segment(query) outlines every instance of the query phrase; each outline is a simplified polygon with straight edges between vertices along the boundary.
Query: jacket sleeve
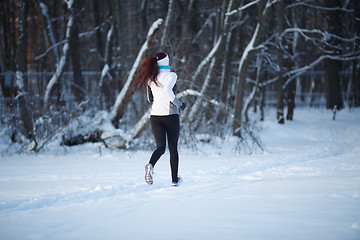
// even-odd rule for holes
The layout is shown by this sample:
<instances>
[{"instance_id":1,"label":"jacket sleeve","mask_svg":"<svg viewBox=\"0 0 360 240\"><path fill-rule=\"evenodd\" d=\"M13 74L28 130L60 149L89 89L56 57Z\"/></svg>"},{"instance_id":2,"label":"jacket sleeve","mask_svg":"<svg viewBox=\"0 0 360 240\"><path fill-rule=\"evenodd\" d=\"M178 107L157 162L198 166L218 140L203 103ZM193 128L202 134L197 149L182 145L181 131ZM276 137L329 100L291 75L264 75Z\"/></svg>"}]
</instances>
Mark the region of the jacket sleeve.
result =
<instances>
[{"instance_id":1,"label":"jacket sleeve","mask_svg":"<svg viewBox=\"0 0 360 240\"><path fill-rule=\"evenodd\" d=\"M170 75L168 79L167 78L167 83L164 88L165 94L168 98L172 104L173 104L182 111L186 108L186 104L182 102L177 98L176 97L175 92L176 94L177 87L176 83L177 77L176 73L170 73Z\"/></svg>"},{"instance_id":2,"label":"jacket sleeve","mask_svg":"<svg viewBox=\"0 0 360 240\"><path fill-rule=\"evenodd\" d=\"M166 83L164 87L164 91L166 96L171 102L174 101L175 97L176 97L173 91L173 89L176 83L177 79L177 74L173 72L171 72L167 78L167 79Z\"/></svg>"},{"instance_id":3,"label":"jacket sleeve","mask_svg":"<svg viewBox=\"0 0 360 240\"><path fill-rule=\"evenodd\" d=\"M154 101L152 92L150 86L147 86L147 99L149 103L152 103Z\"/></svg>"}]
</instances>

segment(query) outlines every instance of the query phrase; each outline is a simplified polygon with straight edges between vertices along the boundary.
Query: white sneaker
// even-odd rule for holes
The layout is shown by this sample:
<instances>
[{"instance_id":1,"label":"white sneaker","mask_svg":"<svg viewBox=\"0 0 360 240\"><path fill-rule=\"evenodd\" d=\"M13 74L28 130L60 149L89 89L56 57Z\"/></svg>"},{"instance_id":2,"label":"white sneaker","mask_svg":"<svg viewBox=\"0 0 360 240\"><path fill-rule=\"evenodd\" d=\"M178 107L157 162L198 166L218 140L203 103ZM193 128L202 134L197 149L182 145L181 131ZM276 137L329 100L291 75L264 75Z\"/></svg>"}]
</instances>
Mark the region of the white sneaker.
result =
<instances>
[{"instance_id":1,"label":"white sneaker","mask_svg":"<svg viewBox=\"0 0 360 240\"><path fill-rule=\"evenodd\" d=\"M153 168L152 164L149 163L145 165L145 180L149 185L153 184L153 178L152 176L153 172Z\"/></svg>"}]
</instances>

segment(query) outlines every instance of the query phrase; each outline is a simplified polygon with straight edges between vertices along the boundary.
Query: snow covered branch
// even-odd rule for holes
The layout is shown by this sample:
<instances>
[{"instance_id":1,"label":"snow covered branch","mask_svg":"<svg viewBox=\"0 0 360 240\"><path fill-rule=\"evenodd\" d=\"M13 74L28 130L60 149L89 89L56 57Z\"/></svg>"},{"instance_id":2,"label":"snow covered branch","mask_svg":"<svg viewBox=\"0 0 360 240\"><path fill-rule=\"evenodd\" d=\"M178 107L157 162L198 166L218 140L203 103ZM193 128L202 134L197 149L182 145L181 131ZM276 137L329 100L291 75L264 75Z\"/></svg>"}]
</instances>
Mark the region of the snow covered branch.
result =
<instances>
[{"instance_id":1,"label":"snow covered branch","mask_svg":"<svg viewBox=\"0 0 360 240\"><path fill-rule=\"evenodd\" d=\"M129 133L131 137L131 139L135 139L135 138L139 137L140 134L146 125L149 120L149 117L151 109L150 107L143 115L140 119L134 126L130 131Z\"/></svg>"},{"instance_id":2,"label":"snow covered branch","mask_svg":"<svg viewBox=\"0 0 360 240\"><path fill-rule=\"evenodd\" d=\"M289 5L284 9L287 9L299 6L304 6L308 8L312 8L320 10L329 11L341 11L348 12L350 13L354 11L351 9L347 9L344 7L337 7L329 8L331 7L320 6L307 3L310 1L303 1L301 2L297 2ZM316 1L315 1L313 2L318 2Z\"/></svg>"},{"instance_id":3,"label":"snow covered branch","mask_svg":"<svg viewBox=\"0 0 360 240\"><path fill-rule=\"evenodd\" d=\"M263 4L259 4L259 11L258 22L254 30L253 34L242 55L239 63L238 72L238 84L236 92L235 107L235 115L233 123L233 134L239 136L242 134L237 130L240 129L242 114L244 90L244 85L246 77L246 71L252 56L254 55L254 50L258 48L262 48L260 43L260 39L267 16L269 11L267 10L275 3L279 1L276 0L272 1L267 1L267 3L264 7Z\"/></svg>"},{"instance_id":4,"label":"snow covered branch","mask_svg":"<svg viewBox=\"0 0 360 240\"><path fill-rule=\"evenodd\" d=\"M65 67L67 60L68 53L69 49L69 42L71 31L72 26L73 28L74 20L74 14L72 10L71 9L73 6L73 1L65 1L67 4L70 11L70 15L67 26L66 33L66 38L65 43L63 47L63 52L55 73L50 80L48 84L45 92L44 103L45 108L47 108L49 103L49 99L51 94L52 89L57 82L58 84L58 82L61 77Z\"/></svg>"},{"instance_id":5,"label":"snow covered branch","mask_svg":"<svg viewBox=\"0 0 360 240\"><path fill-rule=\"evenodd\" d=\"M110 79L114 79L113 78L110 73L110 51L111 51L110 47L113 34L114 30L114 25L111 25L111 26L107 34L105 52L104 56L105 54L104 60L105 58L105 63L101 73L100 81L99 85L100 89L103 89L105 81L105 78L106 76L110 78Z\"/></svg>"},{"instance_id":6,"label":"snow covered branch","mask_svg":"<svg viewBox=\"0 0 360 240\"><path fill-rule=\"evenodd\" d=\"M148 32L146 41L145 41L140 50L130 70L130 72L125 83L125 84L119 94L111 111L111 117L113 121L114 122L115 122L121 118L125 109L126 103L125 99L126 100L131 94L131 86L134 79L135 73L139 66L140 66L140 62L143 56L147 50L149 46L149 43L153 36L156 31L160 28L163 23L163 19L160 18L153 23Z\"/></svg>"},{"instance_id":7,"label":"snow covered branch","mask_svg":"<svg viewBox=\"0 0 360 240\"><path fill-rule=\"evenodd\" d=\"M44 57L52 50L57 49L57 47L66 43L66 40L64 40L57 42L53 42L51 46L49 47L42 53L41 54L34 57L34 60L38 60ZM96 26L95 28L91 30L86 32L82 32L78 34L79 38L86 37L88 37L96 33L96 31L102 27L102 26L106 24L106 22L100 25L101 26Z\"/></svg>"},{"instance_id":8,"label":"snow covered branch","mask_svg":"<svg viewBox=\"0 0 360 240\"><path fill-rule=\"evenodd\" d=\"M238 8L238 9L233 10L230 12L226 13L227 16L230 16L235 14L248 8L258 3L261 0L257 0L253 1L243 6Z\"/></svg>"},{"instance_id":9,"label":"snow covered branch","mask_svg":"<svg viewBox=\"0 0 360 240\"><path fill-rule=\"evenodd\" d=\"M276 3L282 0L274 0L272 1L268 1L264 10L266 10Z\"/></svg>"},{"instance_id":10,"label":"snow covered branch","mask_svg":"<svg viewBox=\"0 0 360 240\"><path fill-rule=\"evenodd\" d=\"M159 44L163 47L165 43L165 39L167 36L167 34L169 26L170 18L172 15L173 4L174 0L169 0L168 8L168 12L166 17L164 29L163 34L161 40L161 44Z\"/></svg>"},{"instance_id":11,"label":"snow covered branch","mask_svg":"<svg viewBox=\"0 0 360 240\"><path fill-rule=\"evenodd\" d=\"M356 35L350 38L345 38L341 37L338 35L327 32L322 31L319 29L311 29L291 28L287 28L281 33L280 37L283 38L286 34L293 33L299 33L306 41L310 41L325 52L330 53L330 51L325 49L324 50L324 45L329 46L335 49L342 49L341 47L337 46L335 46L328 41L331 39L335 39L340 41L343 42L351 43L355 41L360 39L360 37ZM314 36L308 36L310 35L316 35ZM319 37L314 37L317 36Z\"/></svg>"},{"instance_id":12,"label":"snow covered branch","mask_svg":"<svg viewBox=\"0 0 360 240\"><path fill-rule=\"evenodd\" d=\"M202 61L199 65L197 69L193 75L191 79L192 84L193 83L197 77L198 75L206 64L210 61L213 56L214 56L218 49L222 40L223 36L220 36L212 49L209 53Z\"/></svg>"},{"instance_id":13,"label":"snow covered branch","mask_svg":"<svg viewBox=\"0 0 360 240\"><path fill-rule=\"evenodd\" d=\"M216 61L216 58L212 58L208 72L206 77L202 88L200 94L200 96L203 96L205 92L209 85L209 82L211 77L211 73ZM202 101L198 98L195 102L189 114L188 118L191 123L193 121L196 114L199 110L201 102Z\"/></svg>"},{"instance_id":14,"label":"snow covered branch","mask_svg":"<svg viewBox=\"0 0 360 240\"><path fill-rule=\"evenodd\" d=\"M195 43L200 36L204 31L204 30L208 25L211 26L211 18L215 17L216 15L216 13L214 12L212 12L205 21L204 23L196 35L192 40L192 43Z\"/></svg>"},{"instance_id":15,"label":"snow covered branch","mask_svg":"<svg viewBox=\"0 0 360 240\"><path fill-rule=\"evenodd\" d=\"M52 48L53 50L56 62L57 65L59 62L59 55L56 42L55 39L53 29L51 25L51 22L48 10L48 6L45 3L41 2L40 1L40 5L39 3L43 15L46 21L48 33L50 40L51 44L55 47ZM47 54L47 51L46 52Z\"/></svg>"},{"instance_id":16,"label":"snow covered branch","mask_svg":"<svg viewBox=\"0 0 360 240\"><path fill-rule=\"evenodd\" d=\"M145 127L149 120L149 117L151 109L150 107L143 115L139 120L133 127L129 132L125 133L121 132L121 137L125 139L127 143L134 139L139 137L141 133ZM188 89L178 94L177 95L178 98L184 97L190 95L199 97L203 97L203 96L200 92L193 90ZM216 105L220 106L221 104L214 100L209 100L209 102L211 102Z\"/></svg>"},{"instance_id":17,"label":"snow covered branch","mask_svg":"<svg viewBox=\"0 0 360 240\"><path fill-rule=\"evenodd\" d=\"M326 59L329 59L343 61L349 61L357 59L360 59L360 55L359 54L353 55L351 54L350 56L344 55L337 55L339 56L331 55L323 55L318 58L314 61L307 65L300 68L295 69L284 74L283 76L288 77L288 78L283 86L284 90L288 84L295 78L314 67L322 61Z\"/></svg>"},{"instance_id":18,"label":"snow covered branch","mask_svg":"<svg viewBox=\"0 0 360 240\"><path fill-rule=\"evenodd\" d=\"M130 140L139 137L139 136L149 120L149 117L151 109L150 107L143 115L140 119L134 126L127 134L126 139ZM225 105L213 99L209 99L205 97L203 93L191 89L187 89L187 90L181 92L176 95L179 99L180 98L188 96L192 96L199 97L216 106L223 108L221 109L225 109Z\"/></svg>"}]
</instances>

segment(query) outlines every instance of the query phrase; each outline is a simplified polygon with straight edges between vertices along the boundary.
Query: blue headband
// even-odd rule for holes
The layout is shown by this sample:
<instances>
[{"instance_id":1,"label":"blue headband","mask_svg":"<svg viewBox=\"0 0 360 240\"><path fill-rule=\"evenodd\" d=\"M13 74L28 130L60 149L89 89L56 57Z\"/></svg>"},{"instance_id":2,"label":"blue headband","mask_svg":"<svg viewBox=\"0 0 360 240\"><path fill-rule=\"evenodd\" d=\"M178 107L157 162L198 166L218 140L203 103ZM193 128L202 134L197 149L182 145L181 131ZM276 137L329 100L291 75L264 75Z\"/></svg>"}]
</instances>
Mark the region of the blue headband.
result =
<instances>
[{"instance_id":1,"label":"blue headband","mask_svg":"<svg viewBox=\"0 0 360 240\"><path fill-rule=\"evenodd\" d=\"M164 66L158 66L159 69L166 69L170 70L170 66L168 65Z\"/></svg>"}]
</instances>

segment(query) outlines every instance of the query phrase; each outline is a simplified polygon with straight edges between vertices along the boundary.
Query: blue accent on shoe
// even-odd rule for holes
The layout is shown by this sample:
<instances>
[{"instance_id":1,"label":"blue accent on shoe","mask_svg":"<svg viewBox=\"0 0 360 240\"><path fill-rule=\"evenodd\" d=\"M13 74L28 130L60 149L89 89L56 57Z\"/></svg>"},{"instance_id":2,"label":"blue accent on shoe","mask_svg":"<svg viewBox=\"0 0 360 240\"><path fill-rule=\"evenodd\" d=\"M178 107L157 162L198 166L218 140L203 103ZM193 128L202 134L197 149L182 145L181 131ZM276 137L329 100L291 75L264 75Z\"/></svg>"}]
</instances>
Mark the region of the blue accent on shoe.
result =
<instances>
[{"instance_id":1,"label":"blue accent on shoe","mask_svg":"<svg viewBox=\"0 0 360 240\"><path fill-rule=\"evenodd\" d=\"M182 180L182 179L179 175L178 178L178 182L172 182L172 187L178 187L180 184Z\"/></svg>"}]
</instances>

